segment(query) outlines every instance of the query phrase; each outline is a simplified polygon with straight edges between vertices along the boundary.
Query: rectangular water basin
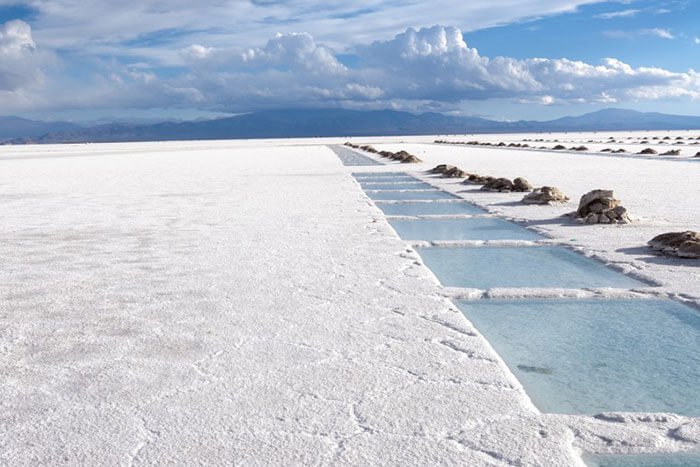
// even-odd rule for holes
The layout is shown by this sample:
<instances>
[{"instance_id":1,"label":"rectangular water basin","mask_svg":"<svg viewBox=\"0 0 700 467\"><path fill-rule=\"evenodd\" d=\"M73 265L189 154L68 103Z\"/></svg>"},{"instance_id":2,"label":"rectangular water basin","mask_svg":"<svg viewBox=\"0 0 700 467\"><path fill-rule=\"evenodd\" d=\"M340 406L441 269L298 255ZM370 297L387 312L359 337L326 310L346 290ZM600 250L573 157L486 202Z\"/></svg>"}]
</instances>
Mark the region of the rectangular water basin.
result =
<instances>
[{"instance_id":1,"label":"rectangular water basin","mask_svg":"<svg viewBox=\"0 0 700 467\"><path fill-rule=\"evenodd\" d=\"M487 212L467 202L409 202L405 203L375 203L387 216L412 216L435 215L481 215Z\"/></svg>"},{"instance_id":2,"label":"rectangular water basin","mask_svg":"<svg viewBox=\"0 0 700 467\"><path fill-rule=\"evenodd\" d=\"M481 300L461 302L457 304L513 371L536 406L545 412L572 414L592 414L610 411L648 412L669 412L695 417L700 416L700 352L700 311L671 300L542 300Z\"/></svg>"},{"instance_id":3,"label":"rectangular water basin","mask_svg":"<svg viewBox=\"0 0 700 467\"><path fill-rule=\"evenodd\" d=\"M338 145L328 146L337 156L345 166L367 166L384 165L377 161L376 161L369 157L346 147Z\"/></svg>"},{"instance_id":4,"label":"rectangular water basin","mask_svg":"<svg viewBox=\"0 0 700 467\"><path fill-rule=\"evenodd\" d=\"M426 200L449 199L455 199L457 196L435 189L437 190L423 191L388 191L366 192L367 196L374 200Z\"/></svg>"},{"instance_id":5,"label":"rectangular water basin","mask_svg":"<svg viewBox=\"0 0 700 467\"><path fill-rule=\"evenodd\" d=\"M360 178L355 178L360 184L370 182L377 183L410 183L421 182L414 177L408 176L388 176L386 177Z\"/></svg>"},{"instance_id":6,"label":"rectangular water basin","mask_svg":"<svg viewBox=\"0 0 700 467\"><path fill-rule=\"evenodd\" d=\"M397 177L406 176L404 177L410 176L405 172L355 172L351 175L358 179L367 179L379 177Z\"/></svg>"},{"instance_id":7,"label":"rectangular water basin","mask_svg":"<svg viewBox=\"0 0 700 467\"><path fill-rule=\"evenodd\" d=\"M422 248L418 250L425 263L433 272L443 285L450 287L460 287L486 289L497 287L576 288L634 288L647 285L610 268L599 262L562 247L535 247Z\"/></svg>"},{"instance_id":8,"label":"rectangular water basin","mask_svg":"<svg viewBox=\"0 0 700 467\"><path fill-rule=\"evenodd\" d=\"M700 466L700 452L692 452L690 453L674 453L652 454L616 455L584 455L583 459L587 466L592 467L696 467Z\"/></svg>"},{"instance_id":9,"label":"rectangular water basin","mask_svg":"<svg viewBox=\"0 0 700 467\"><path fill-rule=\"evenodd\" d=\"M531 241L542 240L543 237L516 224L502 219L494 218L473 218L469 219L428 219L406 220L391 220L389 222L403 240L423 240L427 241L456 240L524 240Z\"/></svg>"},{"instance_id":10,"label":"rectangular water basin","mask_svg":"<svg viewBox=\"0 0 700 467\"><path fill-rule=\"evenodd\" d=\"M360 182L361 187L365 190L411 190L436 189L435 187L427 183L421 182L417 180L411 182L389 183L370 183Z\"/></svg>"}]
</instances>

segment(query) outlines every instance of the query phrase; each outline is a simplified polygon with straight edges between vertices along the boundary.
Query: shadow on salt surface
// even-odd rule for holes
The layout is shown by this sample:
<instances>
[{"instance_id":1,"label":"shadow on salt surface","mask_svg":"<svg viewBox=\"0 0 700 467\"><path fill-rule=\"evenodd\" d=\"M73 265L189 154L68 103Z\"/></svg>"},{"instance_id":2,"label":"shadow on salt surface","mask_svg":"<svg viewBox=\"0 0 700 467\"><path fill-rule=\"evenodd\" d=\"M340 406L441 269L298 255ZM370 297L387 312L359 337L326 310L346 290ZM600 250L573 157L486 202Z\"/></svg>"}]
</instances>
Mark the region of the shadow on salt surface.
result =
<instances>
[{"instance_id":1,"label":"shadow on salt surface","mask_svg":"<svg viewBox=\"0 0 700 467\"><path fill-rule=\"evenodd\" d=\"M390 203L376 203L376 206L383 211L386 216L413 216L436 215L480 215L487 214L487 212L470 203L457 201L453 202L412 202Z\"/></svg>"},{"instance_id":2,"label":"shadow on salt surface","mask_svg":"<svg viewBox=\"0 0 700 467\"><path fill-rule=\"evenodd\" d=\"M458 199L457 197L446 192L435 189L436 190L412 191L388 191L366 192L368 197L373 200L433 200L454 199Z\"/></svg>"},{"instance_id":3,"label":"shadow on salt surface","mask_svg":"<svg viewBox=\"0 0 700 467\"><path fill-rule=\"evenodd\" d=\"M646 284L611 269L599 262L563 247L528 246L524 247L474 247L452 248L419 248L418 252L426 264L445 287L488 289L499 287L565 288L577 289L584 288L630 288L645 287Z\"/></svg>"},{"instance_id":4,"label":"shadow on salt surface","mask_svg":"<svg viewBox=\"0 0 700 467\"><path fill-rule=\"evenodd\" d=\"M636 256L635 260L651 264L659 264L677 267L681 267L700 268L700 260L696 259L671 257L652 250L647 245L638 247L622 248L615 250L617 252Z\"/></svg>"},{"instance_id":5,"label":"shadow on salt surface","mask_svg":"<svg viewBox=\"0 0 700 467\"><path fill-rule=\"evenodd\" d=\"M481 241L490 240L518 240L533 241L542 240L543 237L516 224L499 218L473 218L469 219L428 219L406 220L390 220L389 222L403 240L448 241L477 240Z\"/></svg>"},{"instance_id":6,"label":"shadow on salt surface","mask_svg":"<svg viewBox=\"0 0 700 467\"><path fill-rule=\"evenodd\" d=\"M584 455L583 459L587 466L592 467L696 467L700 466L700 452L690 452L686 453L648 454L620 455Z\"/></svg>"},{"instance_id":7,"label":"shadow on salt surface","mask_svg":"<svg viewBox=\"0 0 700 467\"><path fill-rule=\"evenodd\" d=\"M593 414L603 412L667 412L696 417L700 415L700 400L697 396L697 389L700 384L700 356L697 351L700 340L700 311L671 300L572 300L550 299L526 300L492 300L458 301L458 306L490 343L521 382L535 405L545 412L571 414ZM610 465L641 465L637 464L605 464Z\"/></svg>"}]
</instances>

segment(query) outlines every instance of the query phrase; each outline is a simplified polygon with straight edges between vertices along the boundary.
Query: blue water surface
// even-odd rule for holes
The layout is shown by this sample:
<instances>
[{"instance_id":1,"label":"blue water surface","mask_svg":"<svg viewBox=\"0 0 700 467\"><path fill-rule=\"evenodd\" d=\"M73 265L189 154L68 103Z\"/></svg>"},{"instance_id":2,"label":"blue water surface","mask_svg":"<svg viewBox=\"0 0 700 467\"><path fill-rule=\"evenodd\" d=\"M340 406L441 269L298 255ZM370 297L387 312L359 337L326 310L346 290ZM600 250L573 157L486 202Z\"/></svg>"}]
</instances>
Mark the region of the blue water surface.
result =
<instances>
[{"instance_id":1,"label":"blue water surface","mask_svg":"<svg viewBox=\"0 0 700 467\"><path fill-rule=\"evenodd\" d=\"M368 197L373 200L425 200L448 199L456 199L457 197L444 191L436 190L424 191L390 191L366 192Z\"/></svg>"},{"instance_id":2,"label":"blue water surface","mask_svg":"<svg viewBox=\"0 0 700 467\"><path fill-rule=\"evenodd\" d=\"M691 452L689 453L649 454L621 455L587 455L582 458L588 467L700 467L700 452Z\"/></svg>"},{"instance_id":3,"label":"blue water surface","mask_svg":"<svg viewBox=\"0 0 700 467\"><path fill-rule=\"evenodd\" d=\"M553 299L495 300L458 301L458 306L495 349L520 381L536 406L544 412L572 414L593 414L610 411L649 412L669 412L695 417L700 416L700 352L700 311L671 300L571 300ZM645 464L611 464L606 465L646 465Z\"/></svg>"},{"instance_id":4,"label":"blue water surface","mask_svg":"<svg viewBox=\"0 0 700 467\"><path fill-rule=\"evenodd\" d=\"M372 182L368 183L364 182L359 182L364 191L372 190L418 190L429 189L433 190L437 188L427 183L420 182L416 179L414 182L386 183L387 182L380 183Z\"/></svg>"},{"instance_id":5,"label":"blue water surface","mask_svg":"<svg viewBox=\"0 0 700 467\"><path fill-rule=\"evenodd\" d=\"M417 251L425 262L444 286L486 289L501 287L572 288L634 288L647 285L637 280L611 269L599 262L562 247L535 246L531 247L422 248Z\"/></svg>"},{"instance_id":6,"label":"blue water surface","mask_svg":"<svg viewBox=\"0 0 700 467\"><path fill-rule=\"evenodd\" d=\"M428 219L406 220L390 220L391 225L403 240L423 240L427 241L448 240L526 240L531 241L542 240L543 237L516 224L499 218L472 218L468 219Z\"/></svg>"},{"instance_id":7,"label":"blue water surface","mask_svg":"<svg viewBox=\"0 0 700 467\"><path fill-rule=\"evenodd\" d=\"M435 215L483 215L487 212L470 203L466 202L408 202L404 203L375 203L387 216L412 216Z\"/></svg>"}]
</instances>

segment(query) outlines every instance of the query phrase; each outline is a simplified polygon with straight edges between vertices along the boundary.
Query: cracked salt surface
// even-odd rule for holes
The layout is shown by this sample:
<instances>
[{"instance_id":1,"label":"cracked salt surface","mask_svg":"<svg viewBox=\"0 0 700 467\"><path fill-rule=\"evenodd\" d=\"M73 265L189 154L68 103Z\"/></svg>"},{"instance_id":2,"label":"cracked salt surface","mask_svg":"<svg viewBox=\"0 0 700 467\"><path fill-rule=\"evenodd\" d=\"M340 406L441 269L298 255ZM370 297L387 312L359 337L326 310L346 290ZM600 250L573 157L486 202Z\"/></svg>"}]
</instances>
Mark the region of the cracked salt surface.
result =
<instances>
[{"instance_id":1,"label":"cracked salt surface","mask_svg":"<svg viewBox=\"0 0 700 467\"><path fill-rule=\"evenodd\" d=\"M329 149L314 140L232 141L0 147L0 198L12 201L1 204L0 333L0 463L11 465L64 464L338 464L583 465L578 452L636 452L689 450L700 441L698 420L675 415L611 414L600 417L540 414L513 375L466 318L457 311L412 249L399 240Z\"/></svg>"}]
</instances>

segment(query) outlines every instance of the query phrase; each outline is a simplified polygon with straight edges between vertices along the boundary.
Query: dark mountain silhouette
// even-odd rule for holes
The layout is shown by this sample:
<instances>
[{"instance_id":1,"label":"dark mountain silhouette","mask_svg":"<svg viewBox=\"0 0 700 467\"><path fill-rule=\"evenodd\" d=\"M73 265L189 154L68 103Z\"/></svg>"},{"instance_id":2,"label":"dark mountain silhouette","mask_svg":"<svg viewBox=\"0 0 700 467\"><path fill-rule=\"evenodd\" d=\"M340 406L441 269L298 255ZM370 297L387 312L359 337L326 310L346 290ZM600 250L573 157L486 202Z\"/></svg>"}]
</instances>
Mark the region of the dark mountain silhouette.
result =
<instances>
[{"instance_id":1,"label":"dark mountain silhouette","mask_svg":"<svg viewBox=\"0 0 700 467\"><path fill-rule=\"evenodd\" d=\"M432 113L415 114L390 110L372 111L361 111L338 109L293 109L262 111L214 120L185 122L165 122L154 124L137 124L115 123L83 128L67 123L68 128L52 129L42 135L13 135L8 142L16 144L28 143L112 142L226 139L316 137L428 135L482 133L641 130L665 130L700 129L700 117L648 113L619 109L608 109L575 117L567 117L544 122L532 121L503 122L474 117L458 117Z\"/></svg>"},{"instance_id":2,"label":"dark mountain silhouette","mask_svg":"<svg viewBox=\"0 0 700 467\"><path fill-rule=\"evenodd\" d=\"M7 117L0 117L0 141L12 138L32 138L39 137L48 133L77 131L81 129L81 126L66 122L43 122L30 120L18 117L9 116Z\"/></svg>"}]
</instances>

